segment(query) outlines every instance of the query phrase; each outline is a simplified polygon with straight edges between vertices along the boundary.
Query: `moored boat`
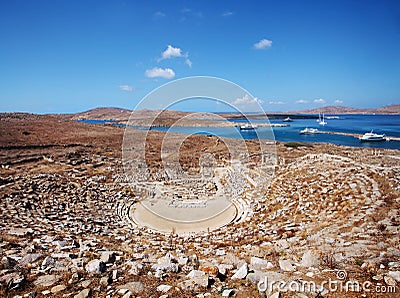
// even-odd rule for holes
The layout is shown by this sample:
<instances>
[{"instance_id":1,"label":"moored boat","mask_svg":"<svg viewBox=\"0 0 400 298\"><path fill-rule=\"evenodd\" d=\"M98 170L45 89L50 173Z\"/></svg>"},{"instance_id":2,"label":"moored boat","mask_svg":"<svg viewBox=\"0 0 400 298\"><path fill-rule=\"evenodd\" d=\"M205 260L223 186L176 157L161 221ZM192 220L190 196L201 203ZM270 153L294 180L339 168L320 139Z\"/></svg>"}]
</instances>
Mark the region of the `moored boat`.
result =
<instances>
[{"instance_id":1,"label":"moored boat","mask_svg":"<svg viewBox=\"0 0 400 298\"><path fill-rule=\"evenodd\" d=\"M325 120L324 114L322 114L322 119L320 119L319 124L323 126L325 126L327 123Z\"/></svg>"},{"instance_id":2,"label":"moored boat","mask_svg":"<svg viewBox=\"0 0 400 298\"><path fill-rule=\"evenodd\" d=\"M248 130L246 131L253 130L254 130L258 127L255 125L253 125L249 123L247 123L245 124L240 126L240 130Z\"/></svg>"},{"instance_id":3,"label":"moored boat","mask_svg":"<svg viewBox=\"0 0 400 298\"><path fill-rule=\"evenodd\" d=\"M361 137L359 138L361 142L377 142L389 140L384 134L378 134L373 132L373 130L370 131L372 132L368 132L366 133Z\"/></svg>"},{"instance_id":4,"label":"moored boat","mask_svg":"<svg viewBox=\"0 0 400 298\"><path fill-rule=\"evenodd\" d=\"M318 129L314 128L308 128L308 127L300 131L300 134L314 134L319 133Z\"/></svg>"}]
</instances>

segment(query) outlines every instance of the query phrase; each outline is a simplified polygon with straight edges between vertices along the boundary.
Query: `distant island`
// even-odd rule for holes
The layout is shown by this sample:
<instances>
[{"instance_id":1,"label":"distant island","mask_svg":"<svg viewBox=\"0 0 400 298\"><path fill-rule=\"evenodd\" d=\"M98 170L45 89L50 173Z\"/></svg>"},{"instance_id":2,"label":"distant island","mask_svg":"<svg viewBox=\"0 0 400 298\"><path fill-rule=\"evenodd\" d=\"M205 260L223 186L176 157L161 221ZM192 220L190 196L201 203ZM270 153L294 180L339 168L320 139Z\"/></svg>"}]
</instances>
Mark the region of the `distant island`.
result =
<instances>
[{"instance_id":1,"label":"distant island","mask_svg":"<svg viewBox=\"0 0 400 298\"><path fill-rule=\"evenodd\" d=\"M321 113L328 114L392 114L390 115L400 114L400 104L393 104L395 105L390 105L379 108L356 108L341 106L329 106L306 110L301 110L282 112L265 112L269 116L278 116L283 117L284 115L313 114L317 114ZM83 112L70 115L72 119L77 120L87 119L110 120L125 121L129 119L133 110L114 107L99 107ZM167 118L179 118L189 113L186 112L177 111L164 111L163 116ZM154 116L155 111L147 110L138 112L135 118L147 118L150 116ZM220 114L227 118L235 114ZM209 116L204 115L204 119Z\"/></svg>"},{"instance_id":2,"label":"distant island","mask_svg":"<svg viewBox=\"0 0 400 298\"><path fill-rule=\"evenodd\" d=\"M395 104L377 108L356 108L341 106L329 106L312 109L306 110L289 111L286 113L293 114L316 114L320 113L331 114L400 114L400 104Z\"/></svg>"}]
</instances>

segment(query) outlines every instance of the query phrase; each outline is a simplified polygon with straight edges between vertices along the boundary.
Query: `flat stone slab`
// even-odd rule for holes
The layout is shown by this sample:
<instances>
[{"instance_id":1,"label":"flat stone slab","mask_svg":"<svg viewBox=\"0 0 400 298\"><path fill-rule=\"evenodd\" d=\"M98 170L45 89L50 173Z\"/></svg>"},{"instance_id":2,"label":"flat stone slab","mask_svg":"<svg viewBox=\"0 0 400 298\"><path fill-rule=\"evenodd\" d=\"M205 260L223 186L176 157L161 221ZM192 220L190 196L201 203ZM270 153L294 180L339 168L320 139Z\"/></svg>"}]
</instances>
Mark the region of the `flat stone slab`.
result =
<instances>
[{"instance_id":1,"label":"flat stone slab","mask_svg":"<svg viewBox=\"0 0 400 298\"><path fill-rule=\"evenodd\" d=\"M143 292L144 291L144 287L143 283L139 282L130 282L123 285L116 287L119 289L124 289L128 290L133 293L135 294L139 294Z\"/></svg>"},{"instance_id":2,"label":"flat stone slab","mask_svg":"<svg viewBox=\"0 0 400 298\"><path fill-rule=\"evenodd\" d=\"M60 280L60 276L56 275L44 275L39 277L38 278L34 283L35 286L39 286L48 287L53 285Z\"/></svg>"}]
</instances>

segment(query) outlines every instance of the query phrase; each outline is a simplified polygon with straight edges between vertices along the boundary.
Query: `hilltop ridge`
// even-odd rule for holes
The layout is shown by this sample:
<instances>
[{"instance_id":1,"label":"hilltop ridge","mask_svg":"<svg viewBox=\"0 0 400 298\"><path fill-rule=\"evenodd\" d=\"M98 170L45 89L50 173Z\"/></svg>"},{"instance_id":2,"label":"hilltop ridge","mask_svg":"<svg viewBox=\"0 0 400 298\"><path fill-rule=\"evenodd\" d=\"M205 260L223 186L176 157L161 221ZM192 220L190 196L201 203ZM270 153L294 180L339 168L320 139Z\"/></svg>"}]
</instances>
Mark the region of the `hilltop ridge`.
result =
<instances>
[{"instance_id":1,"label":"hilltop ridge","mask_svg":"<svg viewBox=\"0 0 400 298\"><path fill-rule=\"evenodd\" d=\"M299 114L316 114L320 113L331 114L400 114L400 104L395 104L377 108L356 108L341 106L328 106L312 109L304 110L288 111L288 113Z\"/></svg>"},{"instance_id":2,"label":"hilltop ridge","mask_svg":"<svg viewBox=\"0 0 400 298\"><path fill-rule=\"evenodd\" d=\"M124 120L128 120L132 113L132 112L136 112L135 118L147 118L150 116L155 116L156 110L147 110L135 111L133 110L115 107L99 107L75 114L71 114L72 120L92 119L106 120L110 119L122 121ZM378 108L357 108L342 106L328 106L312 109L288 111L283 114L316 114L320 113L331 114L400 114L400 104L394 104ZM189 114L189 112L167 110L162 112L162 116L168 118L179 118ZM265 111L268 114L279 114L281 113ZM220 114L224 116L228 116L232 114ZM206 114L202 117L207 118Z\"/></svg>"}]
</instances>

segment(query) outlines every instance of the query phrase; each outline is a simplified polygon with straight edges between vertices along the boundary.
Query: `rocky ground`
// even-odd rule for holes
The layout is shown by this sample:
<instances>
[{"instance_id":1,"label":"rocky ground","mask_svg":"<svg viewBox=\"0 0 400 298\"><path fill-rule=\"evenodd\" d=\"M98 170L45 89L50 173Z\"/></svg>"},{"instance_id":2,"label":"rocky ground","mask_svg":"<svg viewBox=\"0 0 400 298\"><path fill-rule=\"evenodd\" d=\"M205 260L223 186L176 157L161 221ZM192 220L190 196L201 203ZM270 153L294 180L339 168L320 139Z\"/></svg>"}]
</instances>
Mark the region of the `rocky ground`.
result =
<instances>
[{"instance_id":1,"label":"rocky ground","mask_svg":"<svg viewBox=\"0 0 400 298\"><path fill-rule=\"evenodd\" d=\"M121 148L123 128L74 122L63 116L52 115L0 114L0 121L0 259L0 297L7 297L274 297L398 297L400 292L400 243L399 239L400 171L400 153L395 150L376 150L344 147L325 144L299 147L286 144L277 144L279 160L271 186L253 205L254 214L243 222L237 222L206 234L185 236L159 234L130 224L117 210L134 195L128 185L118 182L123 175L121 160ZM200 149L216 142L211 138L198 136L185 149L194 160ZM151 148L158 149L157 139L162 137L162 133L155 133ZM159 163L158 154L149 154L149 163ZM224 155L222 148L214 148L219 154Z\"/></svg>"}]
</instances>

